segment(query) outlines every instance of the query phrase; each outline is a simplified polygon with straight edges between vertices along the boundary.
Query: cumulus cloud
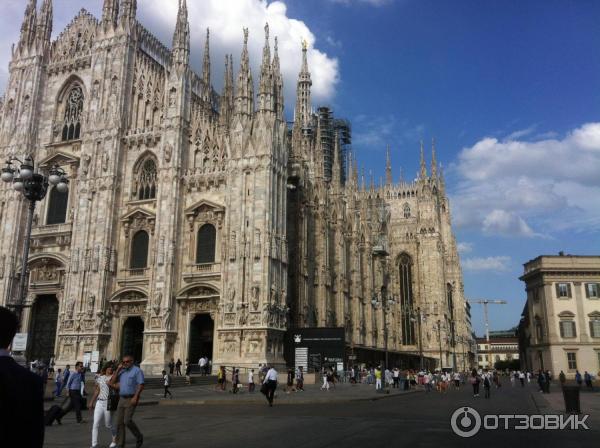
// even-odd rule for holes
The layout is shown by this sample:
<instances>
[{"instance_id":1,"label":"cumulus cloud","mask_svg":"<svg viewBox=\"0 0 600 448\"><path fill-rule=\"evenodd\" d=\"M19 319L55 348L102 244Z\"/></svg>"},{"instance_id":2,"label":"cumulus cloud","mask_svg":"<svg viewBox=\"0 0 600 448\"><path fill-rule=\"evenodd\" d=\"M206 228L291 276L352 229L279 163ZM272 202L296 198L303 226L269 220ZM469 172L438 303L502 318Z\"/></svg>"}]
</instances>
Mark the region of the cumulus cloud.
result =
<instances>
[{"instance_id":1,"label":"cumulus cloud","mask_svg":"<svg viewBox=\"0 0 600 448\"><path fill-rule=\"evenodd\" d=\"M464 242L459 242L457 245L457 249L459 253L463 254L472 252L473 248L473 244L472 243Z\"/></svg>"},{"instance_id":2,"label":"cumulus cloud","mask_svg":"<svg viewBox=\"0 0 600 448\"><path fill-rule=\"evenodd\" d=\"M232 53L237 71L243 38L242 27L249 28L249 50L255 83L258 79L264 41L264 26L268 21L272 47L274 37L278 36L279 52L286 96L286 110L293 110L296 82L301 63L301 41L306 40L308 44L308 61L313 83L312 92L315 103L329 100L334 96L336 85L339 79L339 65L337 59L316 48L317 38L306 23L289 16L286 4L281 1L268 2L264 0L205 0L200 2L188 1L188 8L192 46L192 57L194 66L199 70L201 66L204 37L207 26L211 31L211 58L214 75L213 82L217 87L223 85L221 81L225 54ZM159 33L169 44L174 27L177 13L177 1L153 0L146 0L138 7L141 20L152 25L150 29Z\"/></svg>"},{"instance_id":3,"label":"cumulus cloud","mask_svg":"<svg viewBox=\"0 0 600 448\"><path fill-rule=\"evenodd\" d=\"M471 147L463 148L452 170L458 181L452 191L456 224L462 227L477 228L487 235L505 235L527 237L551 236L554 232L568 229L578 231L597 230L600 219L600 176L597 171L600 164L600 123L588 123L568 133L562 138L547 138L530 141L519 140L517 135L501 141L495 138L483 138ZM520 133L520 137L531 134L535 128Z\"/></svg>"},{"instance_id":4,"label":"cumulus cloud","mask_svg":"<svg viewBox=\"0 0 600 448\"><path fill-rule=\"evenodd\" d=\"M282 1L252 0L214 0L188 1L188 7L192 49L191 53L192 65L198 72L201 68L205 33L208 26L211 31L211 44L212 80L216 89L221 89L225 54L233 53L235 68L237 72L243 39L242 27L249 28L249 49L255 84L258 82L258 70L261 62L264 39L264 26L267 21L270 27L271 45L274 37L278 36L281 65L284 82L286 109L289 114L294 108L296 79L301 66L301 40L306 40L308 44L308 59L313 82L312 92L315 105L333 99L339 78L339 64L337 59L318 49L317 37L306 22L289 16L286 4ZM138 3L138 16L141 22L164 43L170 47L178 8L178 0L145 0ZM2 0L3 12L0 24L4 26L0 43L0 91L4 91L11 43L17 41L25 5L22 0ZM54 4L54 37L58 34L83 6L99 18L102 1L85 2L81 0L65 0Z\"/></svg>"},{"instance_id":5,"label":"cumulus cloud","mask_svg":"<svg viewBox=\"0 0 600 448\"><path fill-rule=\"evenodd\" d=\"M468 258L462 261L462 266L464 270L471 271L490 271L505 272L509 270L509 265L511 260L509 256L491 256L489 257L478 257Z\"/></svg>"}]
</instances>

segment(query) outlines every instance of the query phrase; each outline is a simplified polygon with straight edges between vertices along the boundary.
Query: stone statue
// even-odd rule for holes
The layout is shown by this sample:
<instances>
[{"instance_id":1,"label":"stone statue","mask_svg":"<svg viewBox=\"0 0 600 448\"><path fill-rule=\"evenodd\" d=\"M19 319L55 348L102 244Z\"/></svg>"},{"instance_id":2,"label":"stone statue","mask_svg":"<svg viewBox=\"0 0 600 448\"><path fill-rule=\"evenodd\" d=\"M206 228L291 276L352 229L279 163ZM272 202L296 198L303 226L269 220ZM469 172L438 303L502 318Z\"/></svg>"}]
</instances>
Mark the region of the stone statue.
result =
<instances>
[{"instance_id":1,"label":"stone statue","mask_svg":"<svg viewBox=\"0 0 600 448\"><path fill-rule=\"evenodd\" d=\"M154 299L153 307L152 307L156 315L158 316L160 312L160 307L162 300L162 291L161 293L160 291L155 294Z\"/></svg>"},{"instance_id":2,"label":"stone statue","mask_svg":"<svg viewBox=\"0 0 600 448\"><path fill-rule=\"evenodd\" d=\"M260 300L260 295L259 297L260 292L260 288L257 284L252 287L252 296L251 301L252 309L253 311L257 311L259 306Z\"/></svg>"},{"instance_id":3,"label":"stone statue","mask_svg":"<svg viewBox=\"0 0 600 448\"><path fill-rule=\"evenodd\" d=\"M170 144L166 144L165 148L164 149L164 161L167 163L169 163L171 159L173 150L173 148Z\"/></svg>"},{"instance_id":4,"label":"stone statue","mask_svg":"<svg viewBox=\"0 0 600 448\"><path fill-rule=\"evenodd\" d=\"M89 294L87 298L86 306L87 312L90 315L92 315L94 310L95 300L95 295L93 294Z\"/></svg>"},{"instance_id":5,"label":"stone statue","mask_svg":"<svg viewBox=\"0 0 600 448\"><path fill-rule=\"evenodd\" d=\"M71 296L67 301L66 303L65 312L68 319L72 319L73 318L75 302L74 298Z\"/></svg>"}]
</instances>

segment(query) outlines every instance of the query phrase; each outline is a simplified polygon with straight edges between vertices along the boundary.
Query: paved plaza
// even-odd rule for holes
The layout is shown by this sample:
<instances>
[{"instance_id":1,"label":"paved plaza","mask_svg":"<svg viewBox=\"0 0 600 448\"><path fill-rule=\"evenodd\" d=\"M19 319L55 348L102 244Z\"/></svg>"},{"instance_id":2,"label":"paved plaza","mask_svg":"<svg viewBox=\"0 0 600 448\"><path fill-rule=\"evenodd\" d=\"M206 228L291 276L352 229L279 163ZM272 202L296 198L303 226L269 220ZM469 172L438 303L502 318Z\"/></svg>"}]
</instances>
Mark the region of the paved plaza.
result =
<instances>
[{"instance_id":1,"label":"paved plaza","mask_svg":"<svg viewBox=\"0 0 600 448\"><path fill-rule=\"evenodd\" d=\"M317 386L307 386L307 392L286 394L279 390L274 407L270 409L260 393L234 395L228 392L215 392L212 386L195 386L173 389L174 400L162 400L158 390L145 390L143 404L137 409L135 419L145 436L144 447L303 447L310 448L348 446L369 446L383 444L388 446L433 447L477 446L493 447L520 446L533 442L545 448L560 447L597 447L600 433L600 396L598 392L582 394L582 412L592 414L587 421L590 431L550 430L482 430L472 438L460 438L452 432L449 418L458 407L470 406L482 415L495 414L536 414L561 413L563 404L558 388L549 395L541 395L533 384L523 388L506 385L498 390L493 389L491 399L473 398L469 386L442 394L436 392L412 391L408 393L393 391L389 394L376 394L373 386L341 384L335 391L320 391ZM77 425L72 414L64 418L62 426L52 426L46 430L46 447L84 447L90 445L91 415L86 416L86 423ZM110 440L106 430L101 429L100 446L108 446ZM128 446L134 446L134 439L128 434Z\"/></svg>"}]
</instances>

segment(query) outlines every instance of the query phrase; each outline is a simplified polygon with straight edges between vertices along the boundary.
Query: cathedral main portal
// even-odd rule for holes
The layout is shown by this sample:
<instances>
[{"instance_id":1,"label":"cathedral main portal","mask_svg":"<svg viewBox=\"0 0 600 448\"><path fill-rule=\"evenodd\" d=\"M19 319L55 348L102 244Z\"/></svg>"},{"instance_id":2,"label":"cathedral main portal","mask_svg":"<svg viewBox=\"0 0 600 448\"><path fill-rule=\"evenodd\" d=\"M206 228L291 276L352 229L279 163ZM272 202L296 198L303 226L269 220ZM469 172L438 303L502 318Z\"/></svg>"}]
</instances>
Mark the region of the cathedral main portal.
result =
<instances>
[{"instance_id":1,"label":"cathedral main portal","mask_svg":"<svg viewBox=\"0 0 600 448\"><path fill-rule=\"evenodd\" d=\"M203 356L212 359L213 355L213 344L214 322L209 314L197 314L190 322L188 354L188 358L191 363L195 363Z\"/></svg>"}]
</instances>

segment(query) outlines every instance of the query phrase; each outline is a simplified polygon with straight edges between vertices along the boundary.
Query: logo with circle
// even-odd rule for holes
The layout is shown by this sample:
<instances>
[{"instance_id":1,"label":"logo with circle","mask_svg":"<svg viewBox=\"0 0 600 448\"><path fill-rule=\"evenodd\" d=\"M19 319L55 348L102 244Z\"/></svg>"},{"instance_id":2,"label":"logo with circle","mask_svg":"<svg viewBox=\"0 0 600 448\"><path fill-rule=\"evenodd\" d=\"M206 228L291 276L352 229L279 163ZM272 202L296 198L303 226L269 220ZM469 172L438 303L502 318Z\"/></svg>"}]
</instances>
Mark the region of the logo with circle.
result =
<instances>
[{"instance_id":1,"label":"logo with circle","mask_svg":"<svg viewBox=\"0 0 600 448\"><path fill-rule=\"evenodd\" d=\"M466 438L471 437L478 433L481 427L481 416L476 410L470 407L462 407L455 410L451 417L451 427L456 435Z\"/></svg>"}]
</instances>

